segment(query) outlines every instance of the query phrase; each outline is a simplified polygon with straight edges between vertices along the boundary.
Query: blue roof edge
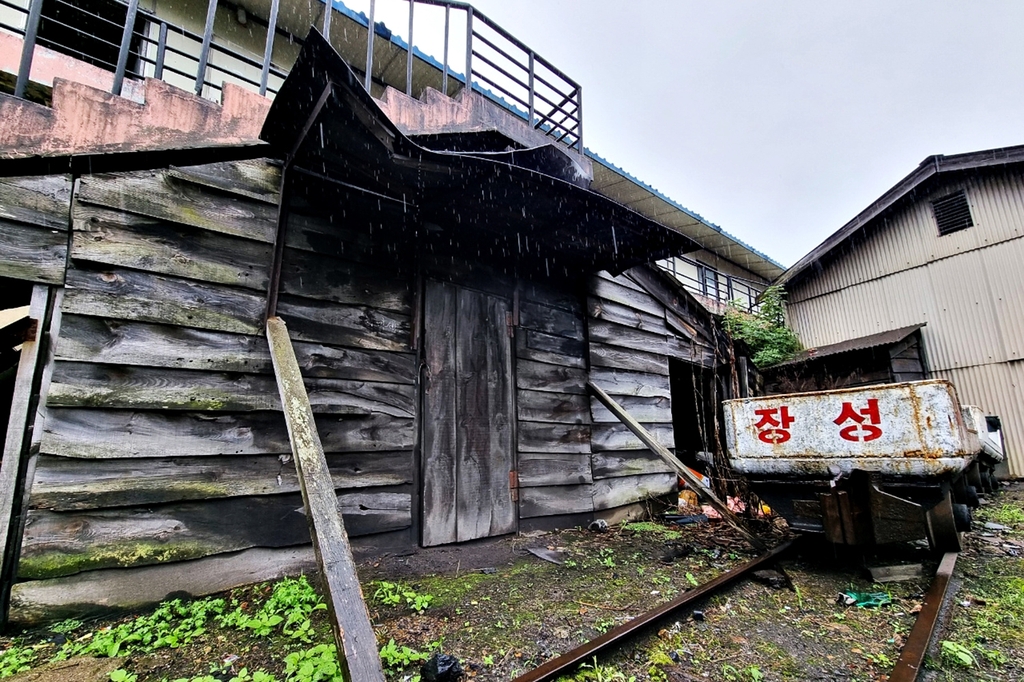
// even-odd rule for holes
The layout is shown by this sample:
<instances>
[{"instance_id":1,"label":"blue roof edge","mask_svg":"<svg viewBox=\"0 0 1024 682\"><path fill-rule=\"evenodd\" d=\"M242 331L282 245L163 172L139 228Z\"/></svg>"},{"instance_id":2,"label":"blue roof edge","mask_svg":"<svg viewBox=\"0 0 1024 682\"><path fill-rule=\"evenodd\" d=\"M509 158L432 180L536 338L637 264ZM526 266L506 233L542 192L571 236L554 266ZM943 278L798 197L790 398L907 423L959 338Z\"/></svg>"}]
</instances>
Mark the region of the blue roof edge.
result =
<instances>
[{"instance_id":1,"label":"blue roof edge","mask_svg":"<svg viewBox=\"0 0 1024 682\"><path fill-rule=\"evenodd\" d=\"M705 218L699 214L683 206L657 189L604 158L592 150L585 147L586 156L620 174L642 187L667 203L734 241L766 261L782 270L787 269L782 264L733 235Z\"/></svg>"}]
</instances>

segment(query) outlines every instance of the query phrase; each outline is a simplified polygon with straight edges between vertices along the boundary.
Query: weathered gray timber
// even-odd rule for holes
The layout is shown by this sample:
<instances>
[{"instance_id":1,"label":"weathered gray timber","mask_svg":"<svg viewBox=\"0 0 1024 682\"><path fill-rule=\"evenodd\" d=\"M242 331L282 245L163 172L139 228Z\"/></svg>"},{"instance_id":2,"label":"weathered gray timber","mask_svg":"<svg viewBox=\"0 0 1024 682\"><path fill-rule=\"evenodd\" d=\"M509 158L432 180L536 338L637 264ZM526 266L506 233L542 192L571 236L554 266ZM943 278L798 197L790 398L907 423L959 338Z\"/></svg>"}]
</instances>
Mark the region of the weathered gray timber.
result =
<instances>
[{"instance_id":1,"label":"weathered gray timber","mask_svg":"<svg viewBox=\"0 0 1024 682\"><path fill-rule=\"evenodd\" d=\"M221 192L204 185L185 180L167 171L141 171L143 172L88 176L83 178L77 196L77 201L218 232L273 244L276 233L276 207L264 201L254 200L232 191ZM266 165L268 173L277 171Z\"/></svg>"},{"instance_id":2,"label":"weathered gray timber","mask_svg":"<svg viewBox=\"0 0 1024 682\"><path fill-rule=\"evenodd\" d=\"M294 249L286 249L282 267L282 292L314 299L366 306L408 314L410 310L411 289L409 280L395 277L387 271L349 260L342 260Z\"/></svg>"},{"instance_id":3,"label":"weathered gray timber","mask_svg":"<svg viewBox=\"0 0 1024 682\"><path fill-rule=\"evenodd\" d=\"M73 218L72 257L76 260L146 271L214 283L246 287L262 291L267 288L272 247L268 244L123 212L76 203Z\"/></svg>"},{"instance_id":4,"label":"weathered gray timber","mask_svg":"<svg viewBox=\"0 0 1024 682\"><path fill-rule=\"evenodd\" d=\"M595 510L603 510L623 506L647 498L657 497L673 492L676 488L676 475L672 473L655 473L626 478L622 477L606 478L594 481L593 502Z\"/></svg>"},{"instance_id":5,"label":"weathered gray timber","mask_svg":"<svg viewBox=\"0 0 1024 682\"><path fill-rule=\"evenodd\" d=\"M328 603L343 678L351 682L384 682L384 676L377 650L376 639L363 598L344 523L338 513L333 484L305 391L299 367L292 349L285 324L278 317L267 320L267 333L294 457L315 554L327 589Z\"/></svg>"},{"instance_id":6,"label":"weathered gray timber","mask_svg":"<svg viewBox=\"0 0 1024 682\"><path fill-rule=\"evenodd\" d=\"M15 517L15 513L20 513L22 485L20 479L25 475L31 432L36 416L33 394L38 390L44 367L45 349L40 337L41 333L40 323L45 324L52 301L49 287L38 285L33 288L29 314L36 320L35 333L23 343L15 382L0 471L0 575L13 575L12 568L17 563L18 527L12 532L12 526L20 525Z\"/></svg>"},{"instance_id":7,"label":"weathered gray timber","mask_svg":"<svg viewBox=\"0 0 1024 682\"><path fill-rule=\"evenodd\" d=\"M67 253L68 217L71 195L71 179L67 175L0 179L0 242L3 246L3 256L0 260L0 276L48 284L59 284L63 282Z\"/></svg>"},{"instance_id":8,"label":"weathered gray timber","mask_svg":"<svg viewBox=\"0 0 1024 682\"><path fill-rule=\"evenodd\" d=\"M660 457L703 499L713 506L722 516L727 521L743 535L754 548L765 551L766 546L761 540L747 530L724 502L720 500L705 486L697 478L691 471L675 458L673 454L639 423L635 420L604 391L593 382L588 382L588 388L603 405L620 419L649 449Z\"/></svg>"},{"instance_id":9,"label":"weathered gray timber","mask_svg":"<svg viewBox=\"0 0 1024 682\"><path fill-rule=\"evenodd\" d=\"M663 459L646 448L642 450L614 451L596 451L592 457L592 473L595 479L630 476L655 473L667 473L675 470L662 460Z\"/></svg>"},{"instance_id":10,"label":"weathered gray timber","mask_svg":"<svg viewBox=\"0 0 1024 682\"><path fill-rule=\"evenodd\" d=\"M282 409L270 375L200 372L185 370L107 365L60 361L56 364L48 398L49 406L99 407L134 409L206 410L215 412ZM414 387L404 384L314 378L308 381L310 401L317 413L362 415L383 414L410 419L414 417Z\"/></svg>"},{"instance_id":11,"label":"weathered gray timber","mask_svg":"<svg viewBox=\"0 0 1024 682\"><path fill-rule=\"evenodd\" d=\"M587 374L585 370L572 367L564 367L522 359L517 364L517 370L516 375L518 388L527 390L584 395Z\"/></svg>"},{"instance_id":12,"label":"weathered gray timber","mask_svg":"<svg viewBox=\"0 0 1024 682\"><path fill-rule=\"evenodd\" d=\"M520 490L519 497L519 511L521 519L568 514L588 513L594 511L593 498L593 485L588 483L581 485L561 485L537 487L525 487Z\"/></svg>"},{"instance_id":13,"label":"weathered gray timber","mask_svg":"<svg viewBox=\"0 0 1024 682\"><path fill-rule=\"evenodd\" d=\"M589 401L586 396L577 394L566 394L524 390L519 390L517 394L518 417L520 421L579 424L589 423Z\"/></svg>"},{"instance_id":14,"label":"weathered gray timber","mask_svg":"<svg viewBox=\"0 0 1024 682\"><path fill-rule=\"evenodd\" d=\"M259 159L251 160L222 162L196 166L171 167L167 172L168 176L242 196L277 205L279 198L280 182L280 168L277 163Z\"/></svg>"},{"instance_id":15,"label":"weathered gray timber","mask_svg":"<svg viewBox=\"0 0 1024 682\"><path fill-rule=\"evenodd\" d=\"M578 454L521 452L519 453L518 470L518 483L521 488L541 486L580 484L587 484L593 482L590 453Z\"/></svg>"},{"instance_id":16,"label":"weathered gray timber","mask_svg":"<svg viewBox=\"0 0 1024 682\"><path fill-rule=\"evenodd\" d=\"M23 627L63 618L84 616L109 610L113 597L120 608L139 609L181 594L199 595L223 591L242 585L272 580L285 576L311 572L317 568L311 545L281 549L257 548L194 560L127 569L109 569L90 571L62 578L21 582L13 585L11 599L11 621Z\"/></svg>"},{"instance_id":17,"label":"weathered gray timber","mask_svg":"<svg viewBox=\"0 0 1024 682\"><path fill-rule=\"evenodd\" d=\"M57 350L58 359L96 362L109 364L209 370L216 372L249 372L271 374L273 370L265 337L217 332L192 328L72 315L65 315L62 323L61 342ZM411 354L337 347L316 343L297 342L293 344L304 376L373 381L413 383L415 379L415 357Z\"/></svg>"},{"instance_id":18,"label":"weathered gray timber","mask_svg":"<svg viewBox=\"0 0 1024 682\"><path fill-rule=\"evenodd\" d=\"M299 340L379 350L410 351L411 319L409 315L372 307L324 302L282 295L278 303L278 312L283 319L287 320L294 337Z\"/></svg>"},{"instance_id":19,"label":"weathered gray timber","mask_svg":"<svg viewBox=\"0 0 1024 682\"><path fill-rule=\"evenodd\" d=\"M47 454L84 458L180 457L199 456L274 454L289 453L290 447L284 425L260 413L150 412L98 409L50 408L40 451ZM330 452L409 449L414 444L413 419L397 419L375 414L371 416L324 415L320 421L323 441Z\"/></svg>"},{"instance_id":20,"label":"weathered gray timber","mask_svg":"<svg viewBox=\"0 0 1024 682\"><path fill-rule=\"evenodd\" d=\"M100 568L129 567L184 560L256 547L285 547L309 543L310 533L300 494L288 494L225 498L147 507L82 511L71 513L30 510L26 523L18 572L20 579L52 578ZM343 514L347 534L355 536L407 528L411 525L411 498L409 492L348 492L338 495L331 491L335 499L333 514Z\"/></svg>"},{"instance_id":21,"label":"weathered gray timber","mask_svg":"<svg viewBox=\"0 0 1024 682\"><path fill-rule=\"evenodd\" d=\"M42 455L37 466L30 503L33 508L60 511L147 505L179 501L242 496L274 495L299 491L297 476L289 458L276 455L231 456L88 460ZM407 485L414 483L412 452L406 451L327 453L327 461L336 489L352 489Z\"/></svg>"}]
</instances>

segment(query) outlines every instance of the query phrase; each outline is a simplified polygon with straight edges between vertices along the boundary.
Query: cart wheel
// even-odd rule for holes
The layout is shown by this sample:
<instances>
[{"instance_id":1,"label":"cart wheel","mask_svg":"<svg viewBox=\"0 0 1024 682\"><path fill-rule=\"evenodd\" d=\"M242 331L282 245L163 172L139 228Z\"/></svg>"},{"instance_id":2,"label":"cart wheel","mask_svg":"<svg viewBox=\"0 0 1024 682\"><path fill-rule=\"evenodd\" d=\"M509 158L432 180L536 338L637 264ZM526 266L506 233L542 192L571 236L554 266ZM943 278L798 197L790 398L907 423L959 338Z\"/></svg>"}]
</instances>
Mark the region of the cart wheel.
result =
<instances>
[{"instance_id":1,"label":"cart wheel","mask_svg":"<svg viewBox=\"0 0 1024 682\"><path fill-rule=\"evenodd\" d=\"M934 551L941 552L959 552L961 548L961 539L958 530L952 501L950 493L947 491L942 501L926 513L929 535L929 544Z\"/></svg>"}]
</instances>

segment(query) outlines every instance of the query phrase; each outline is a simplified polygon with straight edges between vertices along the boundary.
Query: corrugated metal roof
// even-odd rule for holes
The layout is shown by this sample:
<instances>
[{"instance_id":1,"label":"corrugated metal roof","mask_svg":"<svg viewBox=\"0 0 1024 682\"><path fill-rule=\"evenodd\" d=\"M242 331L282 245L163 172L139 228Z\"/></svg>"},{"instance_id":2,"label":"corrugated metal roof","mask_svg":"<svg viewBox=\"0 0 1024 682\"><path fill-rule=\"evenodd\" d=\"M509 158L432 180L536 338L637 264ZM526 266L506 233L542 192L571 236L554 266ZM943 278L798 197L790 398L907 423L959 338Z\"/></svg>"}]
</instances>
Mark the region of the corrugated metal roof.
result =
<instances>
[{"instance_id":1,"label":"corrugated metal roof","mask_svg":"<svg viewBox=\"0 0 1024 682\"><path fill-rule=\"evenodd\" d=\"M927 181L940 174L997 166L1024 163L1024 145L953 155L937 155L928 157L912 172L863 211L788 269L777 279L776 283L783 284L797 279L802 273L828 253L868 226L872 221L886 213L905 197Z\"/></svg>"},{"instance_id":2,"label":"corrugated metal roof","mask_svg":"<svg viewBox=\"0 0 1024 682\"><path fill-rule=\"evenodd\" d=\"M858 351L898 343L926 325L926 323L920 323L914 325L848 340L839 343L806 349L787 361L775 366L779 367L791 365L848 352Z\"/></svg>"},{"instance_id":3,"label":"corrugated metal roof","mask_svg":"<svg viewBox=\"0 0 1024 682\"><path fill-rule=\"evenodd\" d=\"M586 154L594 163L594 178L591 189L627 206L645 216L679 231L698 242L707 250L769 281L781 276L785 268L770 257L758 251L704 218L590 150L586 148Z\"/></svg>"}]
</instances>

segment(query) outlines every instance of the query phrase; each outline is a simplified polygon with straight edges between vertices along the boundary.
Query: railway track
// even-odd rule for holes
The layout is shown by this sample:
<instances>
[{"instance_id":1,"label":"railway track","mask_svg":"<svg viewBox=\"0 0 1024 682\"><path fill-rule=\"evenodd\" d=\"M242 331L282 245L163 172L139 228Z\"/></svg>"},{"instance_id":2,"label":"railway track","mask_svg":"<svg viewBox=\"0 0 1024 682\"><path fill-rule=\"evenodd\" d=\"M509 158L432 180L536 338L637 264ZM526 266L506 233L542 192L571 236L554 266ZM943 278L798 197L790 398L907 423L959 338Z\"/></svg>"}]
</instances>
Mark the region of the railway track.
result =
<instances>
[{"instance_id":1,"label":"railway track","mask_svg":"<svg viewBox=\"0 0 1024 682\"><path fill-rule=\"evenodd\" d=\"M686 606L703 600L739 581L754 571L776 562L794 547L795 539L782 544L654 609L649 611L566 653L561 655L514 679L513 682L547 682L555 679L560 675L570 673L581 665L610 650L643 628ZM946 597L958 554L950 551L944 555L913 627L890 677L890 682L914 682L917 678L943 603Z\"/></svg>"}]
</instances>

